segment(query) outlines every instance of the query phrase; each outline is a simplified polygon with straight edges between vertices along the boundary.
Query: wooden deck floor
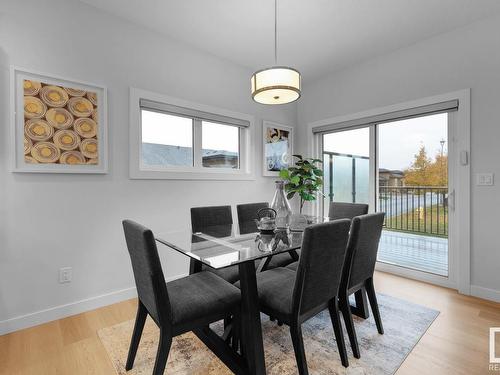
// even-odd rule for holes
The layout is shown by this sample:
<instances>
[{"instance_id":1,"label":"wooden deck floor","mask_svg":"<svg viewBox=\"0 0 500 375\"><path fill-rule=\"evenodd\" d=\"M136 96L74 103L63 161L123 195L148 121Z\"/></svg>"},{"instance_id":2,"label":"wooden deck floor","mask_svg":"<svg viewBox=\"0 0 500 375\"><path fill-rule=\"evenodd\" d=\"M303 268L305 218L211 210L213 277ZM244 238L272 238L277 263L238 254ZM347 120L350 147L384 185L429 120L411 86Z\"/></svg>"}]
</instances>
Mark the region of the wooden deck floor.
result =
<instances>
[{"instance_id":1,"label":"wooden deck floor","mask_svg":"<svg viewBox=\"0 0 500 375\"><path fill-rule=\"evenodd\" d=\"M380 242L378 256L379 261L419 270L443 276L448 276L448 239L439 237L386 230L384 230Z\"/></svg>"}]
</instances>

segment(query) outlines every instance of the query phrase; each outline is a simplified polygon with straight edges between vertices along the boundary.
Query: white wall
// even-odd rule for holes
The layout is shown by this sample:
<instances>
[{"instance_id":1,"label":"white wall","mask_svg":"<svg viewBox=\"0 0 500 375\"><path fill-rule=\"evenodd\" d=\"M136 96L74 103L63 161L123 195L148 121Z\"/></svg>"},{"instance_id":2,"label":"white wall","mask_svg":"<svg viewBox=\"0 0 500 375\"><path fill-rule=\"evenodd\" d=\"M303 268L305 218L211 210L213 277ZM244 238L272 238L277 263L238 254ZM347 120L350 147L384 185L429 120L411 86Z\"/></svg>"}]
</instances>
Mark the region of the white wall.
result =
<instances>
[{"instance_id":1,"label":"white wall","mask_svg":"<svg viewBox=\"0 0 500 375\"><path fill-rule=\"evenodd\" d=\"M197 205L231 204L272 199L274 178L261 178L261 120L266 119L294 126L296 119L296 105L267 107L254 103L250 97L249 78L252 72L217 58L177 44L166 38L74 1L52 0L3 0L0 6L0 118L2 123L0 133L0 333L69 313L131 295L134 284L121 226L121 219L132 218L158 231L189 227L189 208ZM256 116L255 147L255 181L234 182L220 181L129 180L128 175L128 91L130 86L137 87L192 101L250 114ZM9 65L102 84L108 87L110 156L110 174L103 175L14 174L8 171L9 87ZM186 258L166 249L162 249L167 278L187 272ZM73 283L58 284L58 269L64 266L73 266ZM72 305L25 317L17 317L91 298L81 305ZM121 292L103 299L92 300L93 296Z\"/></svg>"},{"instance_id":2,"label":"white wall","mask_svg":"<svg viewBox=\"0 0 500 375\"><path fill-rule=\"evenodd\" d=\"M472 293L484 297L500 300L500 243L498 239L500 202L500 17L494 17L419 43L328 76L315 83L305 85L302 98L298 106L298 115L300 150L305 153L306 125L314 121L347 114L467 88L471 88L471 169L472 173L471 212L471 275ZM494 172L498 181L494 187L478 187L474 185L474 174L480 172Z\"/></svg>"},{"instance_id":3,"label":"white wall","mask_svg":"<svg viewBox=\"0 0 500 375\"><path fill-rule=\"evenodd\" d=\"M291 125L299 124L296 140L306 140L306 124L313 121L470 87L472 91L472 173L492 171L500 178L500 105L500 18L496 17L428 40L337 73L305 86L298 106L267 107L255 104L249 97L249 77L252 72L217 58L178 44L166 38L74 1L54 0L3 0L0 6L0 193L0 333L131 295L133 281L120 223L124 217L133 218L157 230L181 228L189 225L189 206L225 204L272 199L274 178L261 178L261 119L267 119ZM129 180L128 175L128 89L130 85L176 97L254 115L257 121L255 155L256 181L246 182ZM109 88L110 174L102 176L13 174L8 171L9 65L11 65L102 84ZM472 186L472 290L486 297L500 296L500 247L497 237L497 214L500 210L500 186L484 188ZM168 278L188 271L186 259L163 249L163 260ZM57 284L58 268L72 265L75 278L71 284ZM93 298L108 293L112 295L101 299ZM299 151L305 151L305 143L301 141ZM71 304L84 299L91 300L75 305Z\"/></svg>"}]
</instances>

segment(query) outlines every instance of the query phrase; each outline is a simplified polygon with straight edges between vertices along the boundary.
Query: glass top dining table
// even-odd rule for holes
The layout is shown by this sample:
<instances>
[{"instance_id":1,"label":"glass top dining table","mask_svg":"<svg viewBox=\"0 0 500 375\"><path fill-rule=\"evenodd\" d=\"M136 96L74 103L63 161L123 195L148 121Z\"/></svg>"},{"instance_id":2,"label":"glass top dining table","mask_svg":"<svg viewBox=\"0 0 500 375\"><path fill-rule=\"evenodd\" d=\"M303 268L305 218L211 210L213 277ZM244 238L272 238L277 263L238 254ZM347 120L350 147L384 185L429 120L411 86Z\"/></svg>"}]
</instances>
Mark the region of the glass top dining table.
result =
<instances>
[{"instance_id":1,"label":"glass top dining table","mask_svg":"<svg viewBox=\"0 0 500 375\"><path fill-rule=\"evenodd\" d=\"M155 236L157 241L183 254L212 268L219 269L247 262L270 257L277 254L300 249L302 241L304 227L314 223L325 222L328 218L314 217L309 217L307 222L288 229L278 229L269 233L262 233L258 231L254 222L226 225L211 226L205 227L202 231L193 233L189 230L183 230L159 233Z\"/></svg>"},{"instance_id":2,"label":"glass top dining table","mask_svg":"<svg viewBox=\"0 0 500 375\"><path fill-rule=\"evenodd\" d=\"M190 273L203 272L202 265L217 269L234 266L238 267L241 296L241 314L240 318L241 334L241 352L237 353L228 345L227 341L220 337L209 327L193 331L200 340L236 374L255 375L265 375L266 371L259 306L256 275L267 267L268 263L274 255L288 252L295 261L300 257L294 252L301 247L304 228L312 224L327 221L327 218L309 217L299 223L296 223L286 230L276 230L269 233L258 232L255 222L251 222L228 225L208 226L194 233L190 230L185 230L165 232L157 232L156 239L159 243L163 244L189 257L191 261L190 268ZM255 268L258 259L261 263Z\"/></svg>"}]
</instances>

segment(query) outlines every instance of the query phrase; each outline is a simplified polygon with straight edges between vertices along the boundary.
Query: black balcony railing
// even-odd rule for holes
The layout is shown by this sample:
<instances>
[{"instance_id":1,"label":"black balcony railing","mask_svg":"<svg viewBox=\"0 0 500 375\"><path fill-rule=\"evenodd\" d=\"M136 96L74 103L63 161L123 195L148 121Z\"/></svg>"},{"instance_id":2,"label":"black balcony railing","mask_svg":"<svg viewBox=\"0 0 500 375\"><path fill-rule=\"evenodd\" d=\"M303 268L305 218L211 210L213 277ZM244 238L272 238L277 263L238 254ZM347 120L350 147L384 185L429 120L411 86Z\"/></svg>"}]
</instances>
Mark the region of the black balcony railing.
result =
<instances>
[{"instance_id":1,"label":"black balcony railing","mask_svg":"<svg viewBox=\"0 0 500 375\"><path fill-rule=\"evenodd\" d=\"M386 229L429 234L431 235L448 237L448 187L429 187L415 186L403 187L379 186L378 211L382 211L386 213L385 223L384 224Z\"/></svg>"}]
</instances>

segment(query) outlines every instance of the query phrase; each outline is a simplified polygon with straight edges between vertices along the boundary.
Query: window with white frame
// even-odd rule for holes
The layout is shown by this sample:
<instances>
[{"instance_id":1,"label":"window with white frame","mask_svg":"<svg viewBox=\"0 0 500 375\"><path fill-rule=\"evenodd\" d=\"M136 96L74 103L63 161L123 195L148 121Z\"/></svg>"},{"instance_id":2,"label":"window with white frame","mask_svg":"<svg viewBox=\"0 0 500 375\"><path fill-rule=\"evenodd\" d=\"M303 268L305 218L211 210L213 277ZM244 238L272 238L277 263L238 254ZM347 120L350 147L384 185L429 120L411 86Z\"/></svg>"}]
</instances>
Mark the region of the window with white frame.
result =
<instances>
[{"instance_id":1,"label":"window with white frame","mask_svg":"<svg viewBox=\"0 0 500 375\"><path fill-rule=\"evenodd\" d=\"M251 167L247 153L250 147L250 128L253 117L197 104L160 96L140 90L131 89L131 110L135 107L138 113L131 112L131 178L223 179L244 179L253 178ZM132 160L135 156L139 160ZM138 121L140 126L134 123Z\"/></svg>"},{"instance_id":2,"label":"window with white frame","mask_svg":"<svg viewBox=\"0 0 500 375\"><path fill-rule=\"evenodd\" d=\"M142 168L187 167L194 167L193 142L193 120L189 118L174 115L145 109L141 109L141 125L142 135L141 164Z\"/></svg>"}]
</instances>

